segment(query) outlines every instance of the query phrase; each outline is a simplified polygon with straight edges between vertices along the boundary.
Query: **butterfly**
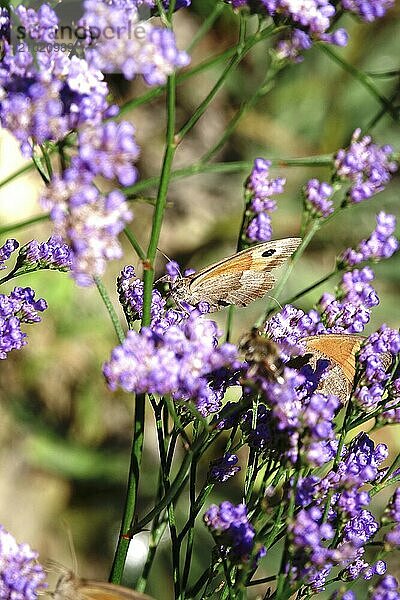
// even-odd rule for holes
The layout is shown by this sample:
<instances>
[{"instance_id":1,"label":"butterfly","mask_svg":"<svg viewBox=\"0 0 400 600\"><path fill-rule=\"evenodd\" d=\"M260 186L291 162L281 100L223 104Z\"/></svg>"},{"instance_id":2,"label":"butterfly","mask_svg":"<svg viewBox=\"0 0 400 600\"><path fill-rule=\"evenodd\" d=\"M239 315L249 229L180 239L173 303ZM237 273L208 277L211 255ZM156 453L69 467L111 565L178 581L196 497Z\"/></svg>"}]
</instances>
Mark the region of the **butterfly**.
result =
<instances>
[{"instance_id":1,"label":"butterfly","mask_svg":"<svg viewBox=\"0 0 400 600\"><path fill-rule=\"evenodd\" d=\"M300 341L304 344L306 351L304 355L292 358L286 363L287 367L300 368L308 363L315 369L317 361L320 359L329 360L329 367L327 373L320 381L317 391L326 394L331 394L336 395L344 405L349 398L351 393L356 372L356 356L360 349L366 338L360 335L344 334L321 334L304 338ZM385 370L392 364L392 357L390 353L385 353L381 356Z\"/></svg>"},{"instance_id":2,"label":"butterfly","mask_svg":"<svg viewBox=\"0 0 400 600\"><path fill-rule=\"evenodd\" d=\"M55 591L51 593L53 600L152 600L149 596L125 587L109 583L92 580L81 579L71 571L64 571L57 583Z\"/></svg>"},{"instance_id":3,"label":"butterfly","mask_svg":"<svg viewBox=\"0 0 400 600\"><path fill-rule=\"evenodd\" d=\"M210 313L231 305L246 306L251 302L265 295L267 291L273 288L276 282L276 271L294 252L302 240L298 238L288 238L262 243L237 253L207 267L192 275L181 277L174 281L169 281L171 295L179 306L184 302L194 306L202 302L208 303Z\"/></svg>"}]
</instances>

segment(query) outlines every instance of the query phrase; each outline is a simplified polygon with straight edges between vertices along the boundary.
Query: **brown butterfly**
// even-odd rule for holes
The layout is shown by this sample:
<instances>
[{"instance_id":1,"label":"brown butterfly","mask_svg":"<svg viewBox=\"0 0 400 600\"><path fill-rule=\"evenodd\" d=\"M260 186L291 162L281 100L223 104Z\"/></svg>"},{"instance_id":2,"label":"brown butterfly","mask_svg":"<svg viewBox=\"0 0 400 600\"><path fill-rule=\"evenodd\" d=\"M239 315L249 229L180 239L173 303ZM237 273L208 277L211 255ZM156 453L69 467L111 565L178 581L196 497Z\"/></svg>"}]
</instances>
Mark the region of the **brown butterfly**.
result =
<instances>
[{"instance_id":1,"label":"brown butterfly","mask_svg":"<svg viewBox=\"0 0 400 600\"><path fill-rule=\"evenodd\" d=\"M286 365L295 368L300 368L308 363L315 369L318 359L324 359L330 362L329 369L326 376L320 382L317 391L326 394L333 394L339 397L342 403L346 403L351 393L356 371L356 356L366 338L358 335L344 334L322 334L304 338L301 340L307 349L304 355L290 359ZM392 357L389 353L385 353L382 358L385 369L389 367L392 361Z\"/></svg>"},{"instance_id":2,"label":"brown butterfly","mask_svg":"<svg viewBox=\"0 0 400 600\"><path fill-rule=\"evenodd\" d=\"M262 243L237 253L205 268L193 275L182 277L170 283L171 295L179 306L183 301L193 306L205 301L210 307L210 313L229 305L244 306L265 295L267 291L273 288L276 282L275 274L277 269L290 257L300 244L301 238L287 238L278 240Z\"/></svg>"},{"instance_id":3,"label":"brown butterfly","mask_svg":"<svg viewBox=\"0 0 400 600\"><path fill-rule=\"evenodd\" d=\"M141 593L122 586L116 585L110 583L91 580L82 579L77 576L71 571L64 570L63 574L58 580L55 591L51 594L54 600L152 600L150 596Z\"/></svg>"}]
</instances>

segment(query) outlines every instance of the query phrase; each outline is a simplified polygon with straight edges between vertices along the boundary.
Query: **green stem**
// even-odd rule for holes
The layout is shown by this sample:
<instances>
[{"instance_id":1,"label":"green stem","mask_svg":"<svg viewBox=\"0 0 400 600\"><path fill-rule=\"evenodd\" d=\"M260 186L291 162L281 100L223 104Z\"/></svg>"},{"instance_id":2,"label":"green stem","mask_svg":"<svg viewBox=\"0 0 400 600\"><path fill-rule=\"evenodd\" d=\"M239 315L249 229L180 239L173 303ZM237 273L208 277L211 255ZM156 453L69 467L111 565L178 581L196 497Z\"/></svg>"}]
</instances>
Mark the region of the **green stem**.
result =
<instances>
[{"instance_id":1,"label":"green stem","mask_svg":"<svg viewBox=\"0 0 400 600\"><path fill-rule=\"evenodd\" d=\"M107 291L100 277L96 276L95 275L94 280L98 290L110 317L120 344L124 343L125 335L119 320L117 313L116 313Z\"/></svg>"},{"instance_id":2,"label":"green stem","mask_svg":"<svg viewBox=\"0 0 400 600\"><path fill-rule=\"evenodd\" d=\"M212 27L215 22L225 8L223 3L216 2L214 7L204 20L194 36L193 39L187 48L187 52L191 53L195 46L199 43Z\"/></svg>"},{"instance_id":3,"label":"green stem","mask_svg":"<svg viewBox=\"0 0 400 600\"><path fill-rule=\"evenodd\" d=\"M28 164L22 167L15 171L0 182L0 188L1 188L12 182L12 181L20 176L25 174L29 172L34 169L34 164L32 163L28 163Z\"/></svg>"},{"instance_id":4,"label":"green stem","mask_svg":"<svg viewBox=\"0 0 400 600\"><path fill-rule=\"evenodd\" d=\"M200 174L209 173L230 173L247 172L251 170L254 161L239 161L235 162L204 164L199 162L189 166L181 168L171 172L170 180L177 180ZM332 155L320 155L311 157L299 158L279 158L271 159L272 166L276 166L281 168L290 167L302 167L306 166L321 167L332 166ZM140 181L132 186L125 188L122 191L128 198L150 188L158 185L161 177L155 176Z\"/></svg>"},{"instance_id":5,"label":"green stem","mask_svg":"<svg viewBox=\"0 0 400 600\"><path fill-rule=\"evenodd\" d=\"M340 270L336 268L309 286L283 302L283 305L290 304L309 293L321 285L328 281L340 272Z\"/></svg>"},{"instance_id":6,"label":"green stem","mask_svg":"<svg viewBox=\"0 0 400 600\"><path fill-rule=\"evenodd\" d=\"M127 490L119 538L110 575L110 582L118 584L121 582L131 538L130 533L130 527L135 520L137 500L139 476L142 456L144 432L145 412L145 394L138 394L136 398L134 424L134 432L129 470Z\"/></svg>"},{"instance_id":7,"label":"green stem","mask_svg":"<svg viewBox=\"0 0 400 600\"><path fill-rule=\"evenodd\" d=\"M331 47L324 44L318 45L318 47L342 68L350 74L362 84L367 91L376 99L394 119L397 119L398 111L384 96L382 96L372 79L364 72L342 59Z\"/></svg>"},{"instance_id":8,"label":"green stem","mask_svg":"<svg viewBox=\"0 0 400 600\"><path fill-rule=\"evenodd\" d=\"M197 123L207 109L209 105L224 84L229 74L243 59L255 44L273 34L277 33L275 26L269 26L261 32L258 32L252 36L243 44L238 47L236 55L231 60L211 90L193 114L183 126L176 136L176 143L179 144L185 136Z\"/></svg>"},{"instance_id":9,"label":"green stem","mask_svg":"<svg viewBox=\"0 0 400 600\"><path fill-rule=\"evenodd\" d=\"M146 256L145 252L140 245L132 231L127 227L123 230L130 243L138 256L142 261L145 260Z\"/></svg>"},{"instance_id":10,"label":"green stem","mask_svg":"<svg viewBox=\"0 0 400 600\"><path fill-rule=\"evenodd\" d=\"M151 235L146 257L144 272L144 285L143 308L142 326L146 326L150 324L151 317L150 313L153 283L154 279L154 263L165 211L168 191L171 175L172 164L176 149L176 145L174 141L176 110L176 84L174 75L171 75L168 80L167 93L167 119L166 146L159 185L155 210L153 215L153 219Z\"/></svg>"}]
</instances>

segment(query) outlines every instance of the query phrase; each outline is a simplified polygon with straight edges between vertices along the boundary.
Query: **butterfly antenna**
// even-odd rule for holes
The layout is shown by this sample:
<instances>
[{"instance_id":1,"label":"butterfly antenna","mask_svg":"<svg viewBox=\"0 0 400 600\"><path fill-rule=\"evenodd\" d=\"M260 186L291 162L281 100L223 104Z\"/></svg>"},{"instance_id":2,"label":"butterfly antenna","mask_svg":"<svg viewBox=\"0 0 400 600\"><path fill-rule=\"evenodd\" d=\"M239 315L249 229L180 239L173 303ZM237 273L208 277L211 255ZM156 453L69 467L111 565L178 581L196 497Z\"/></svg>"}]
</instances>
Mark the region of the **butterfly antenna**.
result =
<instances>
[{"instance_id":1,"label":"butterfly antenna","mask_svg":"<svg viewBox=\"0 0 400 600\"><path fill-rule=\"evenodd\" d=\"M267 297L275 302L282 311L283 308L279 301L275 298L271 296L267 296Z\"/></svg>"},{"instance_id":2,"label":"butterfly antenna","mask_svg":"<svg viewBox=\"0 0 400 600\"><path fill-rule=\"evenodd\" d=\"M68 544L71 556L73 569L73 572L77 574L78 572L78 564L77 557L74 544L72 533L70 526L65 522L63 522L63 526L67 534Z\"/></svg>"}]
</instances>

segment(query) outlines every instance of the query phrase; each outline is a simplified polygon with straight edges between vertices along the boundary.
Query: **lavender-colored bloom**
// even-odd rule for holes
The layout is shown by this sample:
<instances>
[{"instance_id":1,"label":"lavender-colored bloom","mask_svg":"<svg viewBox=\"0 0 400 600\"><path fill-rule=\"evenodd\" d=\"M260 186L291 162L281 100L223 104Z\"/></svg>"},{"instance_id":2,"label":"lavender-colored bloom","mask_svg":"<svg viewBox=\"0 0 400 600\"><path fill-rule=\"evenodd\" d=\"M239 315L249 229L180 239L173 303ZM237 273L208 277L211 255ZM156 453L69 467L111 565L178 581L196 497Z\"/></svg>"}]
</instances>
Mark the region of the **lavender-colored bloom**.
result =
<instances>
[{"instance_id":1,"label":"lavender-colored bloom","mask_svg":"<svg viewBox=\"0 0 400 600\"><path fill-rule=\"evenodd\" d=\"M344 540L349 541L355 546L363 546L373 537L378 530L379 526L372 514L368 510L363 510L355 517L354 517L347 522L344 528Z\"/></svg>"},{"instance_id":2,"label":"lavender-colored bloom","mask_svg":"<svg viewBox=\"0 0 400 600\"><path fill-rule=\"evenodd\" d=\"M333 203L330 199L333 194L333 187L325 182L320 182L317 178L309 180L304 189L304 196L307 209L316 217L326 217L333 212Z\"/></svg>"},{"instance_id":3,"label":"lavender-colored bloom","mask_svg":"<svg viewBox=\"0 0 400 600\"><path fill-rule=\"evenodd\" d=\"M392 159L393 149L389 146L379 146L373 143L370 136L365 136L360 139L361 133L361 129L356 129L352 137L351 143L347 150L342 149L336 154L335 161L336 175L341 179L349 181L351 185L347 195L350 203L357 203L367 199L384 189L386 185L390 180L393 173L397 170L398 166L396 162Z\"/></svg>"},{"instance_id":4,"label":"lavender-colored bloom","mask_svg":"<svg viewBox=\"0 0 400 600\"><path fill-rule=\"evenodd\" d=\"M134 321L141 319L143 312L143 300L144 284L136 275L135 270L133 266L125 266L117 280L117 288L121 305L123 308L128 321L131 325ZM150 326L156 333L161 334L173 325L185 318L182 314L172 309L166 309L166 302L162 297L158 290L154 289L152 293L151 310L151 321Z\"/></svg>"},{"instance_id":5,"label":"lavender-colored bloom","mask_svg":"<svg viewBox=\"0 0 400 600\"><path fill-rule=\"evenodd\" d=\"M248 520L247 513L247 509L245 504L234 505L228 501L224 501L219 506L211 505L204 515L204 521L216 540L218 544L222 545L234 560L242 562L247 561L253 549L255 533L253 526Z\"/></svg>"},{"instance_id":6,"label":"lavender-colored bloom","mask_svg":"<svg viewBox=\"0 0 400 600\"><path fill-rule=\"evenodd\" d=\"M272 236L271 218L270 213L276 210L276 202L270 196L284 192L285 179L281 178L271 179L269 176L270 161L260 158L255 159L253 168L246 182L246 195L248 199L248 213L250 217L246 232L247 238L252 242L262 242L270 240Z\"/></svg>"},{"instance_id":7,"label":"lavender-colored bloom","mask_svg":"<svg viewBox=\"0 0 400 600\"><path fill-rule=\"evenodd\" d=\"M385 575L374 587L372 591L370 596L370 600L400 600L400 591L398 582L396 578L390 575Z\"/></svg>"},{"instance_id":8,"label":"lavender-colored bloom","mask_svg":"<svg viewBox=\"0 0 400 600\"><path fill-rule=\"evenodd\" d=\"M38 553L32 550L27 543L18 544L12 535L9 533L0 525L0 596L2 599L23 600L36 600L40 592L44 590L47 586L45 582L46 576L44 569L37 561Z\"/></svg>"},{"instance_id":9,"label":"lavender-colored bloom","mask_svg":"<svg viewBox=\"0 0 400 600\"><path fill-rule=\"evenodd\" d=\"M234 454L226 453L224 456L211 462L208 477L210 481L219 482L223 483L233 476L241 470L241 466L236 466L238 461L238 457Z\"/></svg>"},{"instance_id":10,"label":"lavender-colored bloom","mask_svg":"<svg viewBox=\"0 0 400 600\"><path fill-rule=\"evenodd\" d=\"M50 43L54 42L58 28L58 19L56 14L48 4L44 3L36 11L32 8L25 8L22 4L15 8L15 12L20 23L20 24L24 29L24 35L31 40L38 40Z\"/></svg>"},{"instance_id":11,"label":"lavender-colored bloom","mask_svg":"<svg viewBox=\"0 0 400 600\"><path fill-rule=\"evenodd\" d=\"M382 211L376 216L377 225L375 229L371 234L369 238L360 242L356 249L347 249L342 255L339 262L347 266L352 266L368 260L378 261L384 259L390 258L399 248L399 241L393 234L396 228L396 220L395 216Z\"/></svg>"},{"instance_id":12,"label":"lavender-colored bloom","mask_svg":"<svg viewBox=\"0 0 400 600\"><path fill-rule=\"evenodd\" d=\"M10 18L8 10L5 8L1 7L0 10L0 42L8 39L10 31Z\"/></svg>"},{"instance_id":13,"label":"lavender-colored bloom","mask_svg":"<svg viewBox=\"0 0 400 600\"><path fill-rule=\"evenodd\" d=\"M33 240L21 248L18 258L18 267L41 269L52 269L62 271L70 271L72 264L72 254L69 247L59 235L54 235L49 238L47 242L41 242Z\"/></svg>"},{"instance_id":14,"label":"lavender-colored bloom","mask_svg":"<svg viewBox=\"0 0 400 600\"><path fill-rule=\"evenodd\" d=\"M41 320L38 313L43 311L47 308L47 304L44 299L35 299L35 292L30 288L26 288L16 287L8 296L4 294L0 294L0 359L5 359L10 351L14 349L19 349L26 344L26 334L21 331L21 323L35 323Z\"/></svg>"},{"instance_id":15,"label":"lavender-colored bloom","mask_svg":"<svg viewBox=\"0 0 400 600\"><path fill-rule=\"evenodd\" d=\"M301 54L304 50L308 50L312 45L312 40L309 35L300 29L294 28L289 37L279 41L276 49L278 58L282 60L288 60L295 63L303 62L304 58Z\"/></svg>"},{"instance_id":16,"label":"lavender-colored bloom","mask_svg":"<svg viewBox=\"0 0 400 600\"><path fill-rule=\"evenodd\" d=\"M135 127L127 121L117 122L110 121L97 126L86 126L81 129L78 136L79 154L79 159L84 163L85 167L95 175L101 175L108 179L117 179L124 186L132 185L137 179L137 170L133 164L138 159L139 149L135 140Z\"/></svg>"},{"instance_id":17,"label":"lavender-colored bloom","mask_svg":"<svg viewBox=\"0 0 400 600\"><path fill-rule=\"evenodd\" d=\"M370 22L382 17L387 13L385 12L394 5L394 0L342 0L342 4L343 8L359 16L363 21Z\"/></svg>"},{"instance_id":18,"label":"lavender-colored bloom","mask_svg":"<svg viewBox=\"0 0 400 600\"><path fill-rule=\"evenodd\" d=\"M41 200L43 207L50 211L51 218L54 222L56 234L61 236L70 245L72 256L72 273L77 282L81 285L91 285L94 276L103 274L108 260L116 259L122 257L122 249L118 240L118 235L132 218L132 214L129 209L124 195L119 190L114 190L106 195L101 194L93 182L93 174L84 170L78 161L72 163L71 167L64 172L62 177L55 176L47 188Z\"/></svg>"},{"instance_id":19,"label":"lavender-colored bloom","mask_svg":"<svg viewBox=\"0 0 400 600\"><path fill-rule=\"evenodd\" d=\"M380 329L371 335L361 349L359 355L359 363L362 369L362 374L360 382L355 391L354 397L359 405L365 410L373 410L382 401L385 390L385 383L389 376L386 372L391 362L390 355L396 356L400 351L400 333L382 324Z\"/></svg>"},{"instance_id":20,"label":"lavender-colored bloom","mask_svg":"<svg viewBox=\"0 0 400 600\"><path fill-rule=\"evenodd\" d=\"M175 281L180 275L180 271L179 264L175 261L169 261L166 265L166 270L168 275L170 279L170 281ZM186 277L186 272L185 275Z\"/></svg>"},{"instance_id":21,"label":"lavender-colored bloom","mask_svg":"<svg viewBox=\"0 0 400 600\"><path fill-rule=\"evenodd\" d=\"M110 361L104 365L103 371L111 390L121 386L125 391L140 393L172 394L174 398L181 400L194 400L199 411L204 415L218 411L221 405L221 399L210 383L213 374L223 367L235 367L237 350L233 345L225 343L218 347L216 343L221 334L213 321L206 320L200 317L191 316L185 321L170 327L160 336L149 328L143 328L140 333L129 331L123 344L113 350Z\"/></svg>"},{"instance_id":22,"label":"lavender-colored bloom","mask_svg":"<svg viewBox=\"0 0 400 600\"><path fill-rule=\"evenodd\" d=\"M42 144L47 141L58 141L72 130L86 123L99 125L104 117L109 116L116 112L107 102L108 88L101 73L90 68L85 61L75 56L71 58L59 52L41 52L34 58L28 48L13 55L11 46L6 43L4 56L0 68L0 121L2 126L10 131L20 143L22 151L28 155L32 153L32 143Z\"/></svg>"},{"instance_id":23,"label":"lavender-colored bloom","mask_svg":"<svg viewBox=\"0 0 400 600\"><path fill-rule=\"evenodd\" d=\"M6 240L6 241L0 249L0 271L8 267L4 263L9 260L13 252L15 252L19 245L18 241L11 238Z\"/></svg>"},{"instance_id":24,"label":"lavender-colored bloom","mask_svg":"<svg viewBox=\"0 0 400 600\"><path fill-rule=\"evenodd\" d=\"M345 591L340 590L336 590L330 597L329 600L356 600L356 597L353 591L349 590L343 590Z\"/></svg>"},{"instance_id":25,"label":"lavender-colored bloom","mask_svg":"<svg viewBox=\"0 0 400 600\"><path fill-rule=\"evenodd\" d=\"M136 75L141 74L148 85L153 85L165 84L168 76L178 68L186 66L191 60L186 52L177 50L174 33L168 29L156 28L149 22L140 22L136 7L125 7L111 6L107 3L96 0L84 0L84 15L80 24L89 30L100 32L115 31L113 36L97 37L91 45L86 49L86 57L90 65L104 72L110 72L121 71L126 79L133 79ZM129 34L140 24L141 35Z\"/></svg>"}]
</instances>

